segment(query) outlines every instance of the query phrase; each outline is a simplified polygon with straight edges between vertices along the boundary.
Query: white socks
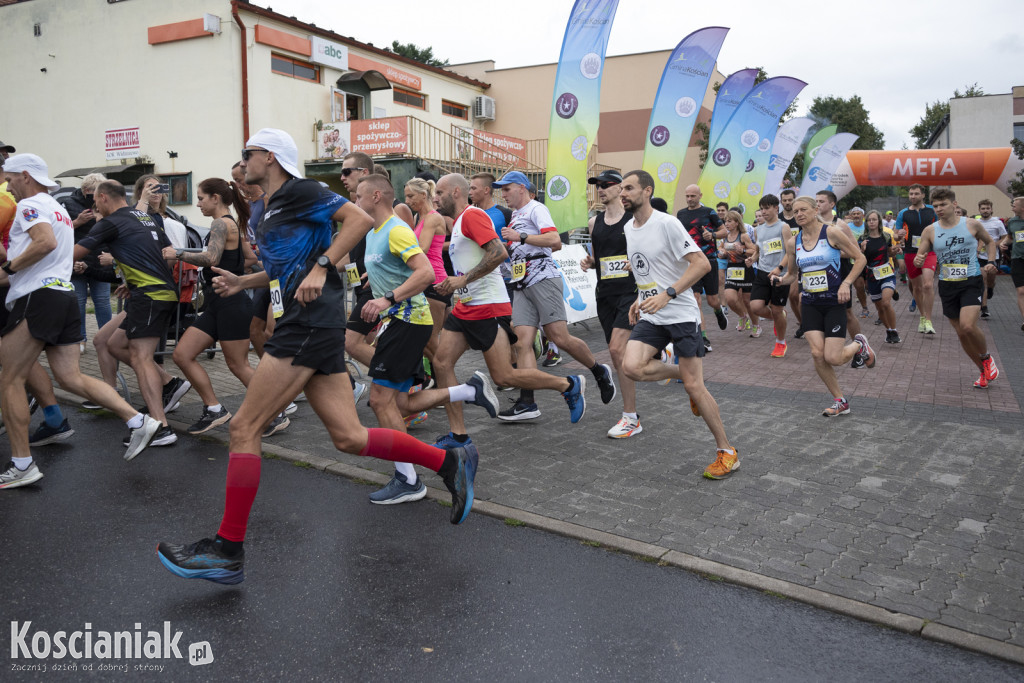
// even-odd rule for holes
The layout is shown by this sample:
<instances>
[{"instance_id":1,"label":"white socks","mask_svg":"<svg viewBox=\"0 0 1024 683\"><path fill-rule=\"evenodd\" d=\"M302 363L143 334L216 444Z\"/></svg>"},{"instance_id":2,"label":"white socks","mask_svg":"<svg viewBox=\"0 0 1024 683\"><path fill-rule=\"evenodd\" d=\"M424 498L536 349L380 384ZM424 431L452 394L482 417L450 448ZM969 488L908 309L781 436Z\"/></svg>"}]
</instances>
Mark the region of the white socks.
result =
<instances>
[{"instance_id":1,"label":"white socks","mask_svg":"<svg viewBox=\"0 0 1024 683\"><path fill-rule=\"evenodd\" d=\"M416 485L418 478L413 465L409 463L399 462L394 462L395 470L405 476L408 484L411 485Z\"/></svg>"},{"instance_id":2,"label":"white socks","mask_svg":"<svg viewBox=\"0 0 1024 683\"><path fill-rule=\"evenodd\" d=\"M450 399L453 402L460 402L471 401L476 398L476 390L473 386L466 384L459 384L461 385L453 386L448 388Z\"/></svg>"}]
</instances>

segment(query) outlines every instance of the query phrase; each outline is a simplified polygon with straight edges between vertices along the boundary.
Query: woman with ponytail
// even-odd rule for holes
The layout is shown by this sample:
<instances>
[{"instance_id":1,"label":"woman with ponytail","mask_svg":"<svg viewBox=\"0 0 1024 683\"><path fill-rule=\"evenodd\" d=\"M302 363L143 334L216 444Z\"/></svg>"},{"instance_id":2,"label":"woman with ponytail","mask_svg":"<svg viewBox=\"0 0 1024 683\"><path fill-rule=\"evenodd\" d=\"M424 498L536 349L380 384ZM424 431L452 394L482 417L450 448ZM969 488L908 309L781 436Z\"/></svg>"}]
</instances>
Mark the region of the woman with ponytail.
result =
<instances>
[{"instance_id":1,"label":"woman with ponytail","mask_svg":"<svg viewBox=\"0 0 1024 683\"><path fill-rule=\"evenodd\" d=\"M201 417L187 431L192 434L200 434L228 421L232 414L220 404L215 394L208 374L196 360L197 356L218 340L229 370L247 387L254 371L248 361L250 322L252 318L252 303L245 291L228 297L218 296L212 289L212 278L224 271L241 276L247 267L257 260L246 238L244 228L249 218L249 206L234 184L218 178L210 178L201 182L197 189L198 207L204 215L213 219L205 250L199 254L168 247L164 248L164 258L176 259L202 267L206 307L193 326L187 329L175 348L173 359L202 398L204 407ZM232 207L238 213L237 219L231 215Z\"/></svg>"}]
</instances>

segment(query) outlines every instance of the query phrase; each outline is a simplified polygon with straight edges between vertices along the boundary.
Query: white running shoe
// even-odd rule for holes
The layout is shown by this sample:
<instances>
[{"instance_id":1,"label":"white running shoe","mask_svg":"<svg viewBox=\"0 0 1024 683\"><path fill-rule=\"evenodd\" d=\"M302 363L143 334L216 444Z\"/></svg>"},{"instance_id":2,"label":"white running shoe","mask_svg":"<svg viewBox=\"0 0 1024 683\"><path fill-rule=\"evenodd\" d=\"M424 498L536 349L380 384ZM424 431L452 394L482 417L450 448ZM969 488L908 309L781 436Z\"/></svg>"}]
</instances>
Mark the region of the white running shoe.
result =
<instances>
[{"instance_id":1,"label":"white running shoe","mask_svg":"<svg viewBox=\"0 0 1024 683\"><path fill-rule=\"evenodd\" d=\"M622 416L619 422L607 432L607 437L619 439L629 437L644 431L638 419L634 420L626 416Z\"/></svg>"}]
</instances>

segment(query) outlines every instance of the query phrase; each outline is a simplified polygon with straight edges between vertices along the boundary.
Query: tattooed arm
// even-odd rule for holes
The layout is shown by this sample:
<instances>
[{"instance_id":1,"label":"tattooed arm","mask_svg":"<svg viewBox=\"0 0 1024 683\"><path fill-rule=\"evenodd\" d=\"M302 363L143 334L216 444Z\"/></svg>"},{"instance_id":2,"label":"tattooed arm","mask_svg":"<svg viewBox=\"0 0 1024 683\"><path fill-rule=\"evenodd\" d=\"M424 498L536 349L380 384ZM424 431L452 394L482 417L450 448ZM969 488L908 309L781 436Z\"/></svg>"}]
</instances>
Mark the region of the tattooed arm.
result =
<instances>
[{"instance_id":1,"label":"tattooed arm","mask_svg":"<svg viewBox=\"0 0 1024 683\"><path fill-rule=\"evenodd\" d=\"M485 254L480 263L463 276L455 276L449 277L435 286L436 290L443 295L447 295L466 286L470 282L480 279L492 271L507 258L507 254L499 239L494 239L483 245Z\"/></svg>"}]
</instances>

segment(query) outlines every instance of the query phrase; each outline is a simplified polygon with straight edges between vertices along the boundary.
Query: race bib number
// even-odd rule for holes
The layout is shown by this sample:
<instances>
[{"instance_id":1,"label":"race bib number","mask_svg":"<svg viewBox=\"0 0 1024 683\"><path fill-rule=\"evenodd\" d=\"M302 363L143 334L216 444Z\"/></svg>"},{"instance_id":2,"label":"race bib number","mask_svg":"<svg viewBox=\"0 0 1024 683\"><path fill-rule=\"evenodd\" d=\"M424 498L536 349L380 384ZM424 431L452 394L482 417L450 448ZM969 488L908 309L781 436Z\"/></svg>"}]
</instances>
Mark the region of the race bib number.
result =
<instances>
[{"instance_id":1,"label":"race bib number","mask_svg":"<svg viewBox=\"0 0 1024 683\"><path fill-rule=\"evenodd\" d=\"M911 239L911 244L912 248L918 248L920 243L921 237L920 235L914 235Z\"/></svg>"},{"instance_id":2,"label":"race bib number","mask_svg":"<svg viewBox=\"0 0 1024 683\"><path fill-rule=\"evenodd\" d=\"M791 233L793 237L796 237L800 232L800 228L791 228Z\"/></svg>"},{"instance_id":3,"label":"race bib number","mask_svg":"<svg viewBox=\"0 0 1024 683\"><path fill-rule=\"evenodd\" d=\"M348 263L345 267L346 282L351 287L355 287L359 285L361 280L358 271L357 265L353 263Z\"/></svg>"},{"instance_id":4,"label":"race bib number","mask_svg":"<svg viewBox=\"0 0 1024 683\"><path fill-rule=\"evenodd\" d=\"M770 255L782 252L783 250L783 241L781 238L765 241L763 253L766 255Z\"/></svg>"},{"instance_id":5,"label":"race bib number","mask_svg":"<svg viewBox=\"0 0 1024 683\"><path fill-rule=\"evenodd\" d=\"M947 281L963 281L967 279L968 266L965 264L953 264L943 263L940 272L940 280Z\"/></svg>"},{"instance_id":6,"label":"race bib number","mask_svg":"<svg viewBox=\"0 0 1024 683\"><path fill-rule=\"evenodd\" d=\"M456 303L467 303L473 299L469 292L468 283L467 286L454 290L452 295L453 299ZM457 276L461 277L465 274L459 272Z\"/></svg>"},{"instance_id":7,"label":"race bib number","mask_svg":"<svg viewBox=\"0 0 1024 683\"><path fill-rule=\"evenodd\" d=\"M601 257L599 260L600 273L601 279L611 279L629 277L628 264L628 258L624 255L615 256Z\"/></svg>"},{"instance_id":8,"label":"race bib number","mask_svg":"<svg viewBox=\"0 0 1024 683\"><path fill-rule=\"evenodd\" d=\"M1024 242L1024 230L1014 231L1014 241L1018 243Z\"/></svg>"},{"instance_id":9,"label":"race bib number","mask_svg":"<svg viewBox=\"0 0 1024 683\"><path fill-rule=\"evenodd\" d=\"M893 275L894 272L890 264L885 264L880 266L872 267L871 271L875 280L882 280Z\"/></svg>"},{"instance_id":10,"label":"race bib number","mask_svg":"<svg viewBox=\"0 0 1024 683\"><path fill-rule=\"evenodd\" d=\"M651 283L647 284L638 284L639 299L641 303L653 297L657 296L660 292L656 283Z\"/></svg>"},{"instance_id":11,"label":"race bib number","mask_svg":"<svg viewBox=\"0 0 1024 683\"><path fill-rule=\"evenodd\" d=\"M512 263L511 277L510 282L518 282L523 280L526 275L526 261L518 261Z\"/></svg>"},{"instance_id":12,"label":"race bib number","mask_svg":"<svg viewBox=\"0 0 1024 683\"><path fill-rule=\"evenodd\" d=\"M269 283L270 297L273 315L275 319L279 318L284 314L283 298L280 286L279 280L275 279Z\"/></svg>"},{"instance_id":13,"label":"race bib number","mask_svg":"<svg viewBox=\"0 0 1024 683\"><path fill-rule=\"evenodd\" d=\"M742 281L745 279L746 267L728 267L726 273L726 279L730 281Z\"/></svg>"},{"instance_id":14,"label":"race bib number","mask_svg":"<svg viewBox=\"0 0 1024 683\"><path fill-rule=\"evenodd\" d=\"M802 274L801 281L801 285L804 292L811 293L820 293L828 291L828 280L826 271L821 270L811 271Z\"/></svg>"}]
</instances>

